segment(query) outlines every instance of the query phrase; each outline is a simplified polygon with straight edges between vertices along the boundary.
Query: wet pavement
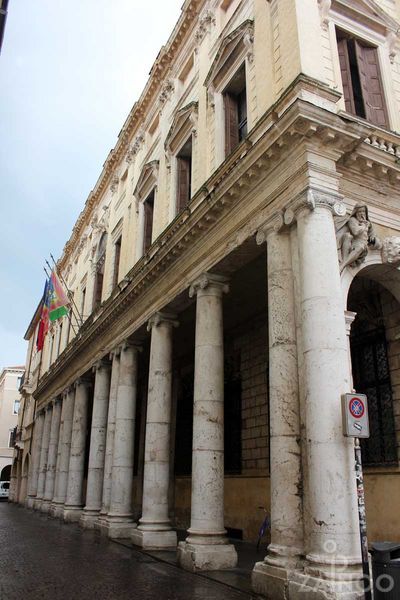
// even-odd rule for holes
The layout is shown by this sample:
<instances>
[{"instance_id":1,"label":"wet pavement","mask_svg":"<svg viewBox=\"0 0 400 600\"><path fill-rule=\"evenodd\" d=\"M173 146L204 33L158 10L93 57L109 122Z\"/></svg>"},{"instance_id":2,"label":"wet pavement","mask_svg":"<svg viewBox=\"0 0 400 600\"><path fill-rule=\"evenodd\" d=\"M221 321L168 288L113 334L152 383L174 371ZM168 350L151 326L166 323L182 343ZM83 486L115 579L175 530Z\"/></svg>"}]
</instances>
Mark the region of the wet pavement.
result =
<instances>
[{"instance_id":1,"label":"wet pavement","mask_svg":"<svg viewBox=\"0 0 400 600\"><path fill-rule=\"evenodd\" d=\"M171 553L165 557L156 553L149 555L123 544L110 541L101 537L96 531L83 531L76 525L67 525L59 521L15 505L2 502L0 506L0 600L125 600L244 600L254 598L251 593L230 587L234 579L228 580L223 572L212 574L213 580L206 575L196 575L183 571L174 564ZM230 574L243 579L242 590L247 587L247 569L241 568Z\"/></svg>"}]
</instances>

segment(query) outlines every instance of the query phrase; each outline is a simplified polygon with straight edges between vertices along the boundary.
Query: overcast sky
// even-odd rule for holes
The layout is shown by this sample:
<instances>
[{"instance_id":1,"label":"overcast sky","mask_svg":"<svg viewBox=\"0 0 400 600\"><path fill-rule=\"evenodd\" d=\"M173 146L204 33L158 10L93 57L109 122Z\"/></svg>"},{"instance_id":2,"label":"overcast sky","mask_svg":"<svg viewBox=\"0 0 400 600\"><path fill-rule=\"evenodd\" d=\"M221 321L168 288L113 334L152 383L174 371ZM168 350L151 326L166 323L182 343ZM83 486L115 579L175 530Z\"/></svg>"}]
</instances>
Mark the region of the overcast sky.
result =
<instances>
[{"instance_id":1,"label":"overcast sky","mask_svg":"<svg viewBox=\"0 0 400 600\"><path fill-rule=\"evenodd\" d=\"M2 291L0 298L0 367L25 363L26 344L22 339L42 294L45 277L43 266L50 253L58 258L90 191L94 186L110 149L114 146L119 132L134 102L139 96L147 80L148 74L162 44L166 42L179 16L183 0L81 0L75 3L68 0L10 0L0 64L0 204L1 211L0 272Z\"/></svg>"}]
</instances>

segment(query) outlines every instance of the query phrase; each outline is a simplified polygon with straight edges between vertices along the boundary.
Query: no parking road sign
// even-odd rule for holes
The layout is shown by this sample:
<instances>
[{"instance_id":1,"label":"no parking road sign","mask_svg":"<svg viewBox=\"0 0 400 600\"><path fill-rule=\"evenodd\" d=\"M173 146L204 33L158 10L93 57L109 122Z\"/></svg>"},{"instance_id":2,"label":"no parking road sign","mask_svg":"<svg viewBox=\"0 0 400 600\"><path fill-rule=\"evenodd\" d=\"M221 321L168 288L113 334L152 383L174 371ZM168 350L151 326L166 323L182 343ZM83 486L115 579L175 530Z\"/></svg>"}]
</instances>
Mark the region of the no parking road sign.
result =
<instances>
[{"instance_id":1,"label":"no parking road sign","mask_svg":"<svg viewBox=\"0 0 400 600\"><path fill-rule=\"evenodd\" d=\"M368 408L366 394L343 394L342 399L343 433L347 437L369 438L369 433Z\"/></svg>"}]
</instances>

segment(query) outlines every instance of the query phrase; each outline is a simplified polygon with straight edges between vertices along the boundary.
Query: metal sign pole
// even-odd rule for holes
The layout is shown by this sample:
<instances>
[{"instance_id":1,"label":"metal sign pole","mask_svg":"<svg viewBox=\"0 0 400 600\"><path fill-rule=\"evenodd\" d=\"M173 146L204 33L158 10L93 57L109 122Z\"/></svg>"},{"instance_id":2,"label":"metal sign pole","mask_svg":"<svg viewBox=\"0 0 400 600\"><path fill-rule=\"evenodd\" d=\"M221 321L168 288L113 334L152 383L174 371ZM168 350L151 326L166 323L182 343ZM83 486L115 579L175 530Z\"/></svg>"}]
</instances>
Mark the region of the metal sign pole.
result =
<instances>
[{"instance_id":1,"label":"metal sign pole","mask_svg":"<svg viewBox=\"0 0 400 600\"><path fill-rule=\"evenodd\" d=\"M354 438L355 446L355 455L356 477L359 523L363 575L364 593L365 600L372 600L368 554L367 530L366 525L366 518L365 501L361 450L359 438Z\"/></svg>"}]
</instances>

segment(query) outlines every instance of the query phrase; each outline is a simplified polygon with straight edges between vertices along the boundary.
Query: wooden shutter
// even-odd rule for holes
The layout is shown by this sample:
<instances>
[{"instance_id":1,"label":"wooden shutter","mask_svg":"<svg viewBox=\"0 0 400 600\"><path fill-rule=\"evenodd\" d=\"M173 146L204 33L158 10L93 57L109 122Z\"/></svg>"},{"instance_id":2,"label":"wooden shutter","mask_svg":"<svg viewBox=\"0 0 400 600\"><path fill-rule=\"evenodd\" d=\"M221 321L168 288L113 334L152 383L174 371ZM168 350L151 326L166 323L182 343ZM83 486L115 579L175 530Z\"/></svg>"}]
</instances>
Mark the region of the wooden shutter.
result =
<instances>
[{"instance_id":1,"label":"wooden shutter","mask_svg":"<svg viewBox=\"0 0 400 600\"><path fill-rule=\"evenodd\" d=\"M115 287L118 282L118 277L120 260L121 248L121 238L120 238L116 241L115 246L114 264L113 279L113 287Z\"/></svg>"},{"instance_id":2,"label":"wooden shutter","mask_svg":"<svg viewBox=\"0 0 400 600\"><path fill-rule=\"evenodd\" d=\"M148 198L144 203L144 252L146 252L151 245L152 241L153 217L154 202L153 198Z\"/></svg>"},{"instance_id":3,"label":"wooden shutter","mask_svg":"<svg viewBox=\"0 0 400 600\"><path fill-rule=\"evenodd\" d=\"M352 114L356 114L354 99L354 95L351 76L351 72L348 49L347 40L345 39L339 39L337 42L340 66L343 91L346 111Z\"/></svg>"},{"instance_id":4,"label":"wooden shutter","mask_svg":"<svg viewBox=\"0 0 400 600\"><path fill-rule=\"evenodd\" d=\"M100 271L96 273L95 288L94 307L97 307L101 302L102 291L103 285L103 273Z\"/></svg>"},{"instance_id":5,"label":"wooden shutter","mask_svg":"<svg viewBox=\"0 0 400 600\"><path fill-rule=\"evenodd\" d=\"M384 127L388 126L387 112L384 98L382 82L379 69L377 48L364 46L356 39L355 44L357 62L358 66L366 117L373 124Z\"/></svg>"},{"instance_id":6,"label":"wooden shutter","mask_svg":"<svg viewBox=\"0 0 400 600\"><path fill-rule=\"evenodd\" d=\"M190 178L191 162L188 158L178 157L177 160L177 209L179 213L187 204L190 198Z\"/></svg>"},{"instance_id":7,"label":"wooden shutter","mask_svg":"<svg viewBox=\"0 0 400 600\"><path fill-rule=\"evenodd\" d=\"M239 126L238 113L237 98L233 95L225 92L224 96L225 118L225 155L228 156L239 143Z\"/></svg>"}]
</instances>

